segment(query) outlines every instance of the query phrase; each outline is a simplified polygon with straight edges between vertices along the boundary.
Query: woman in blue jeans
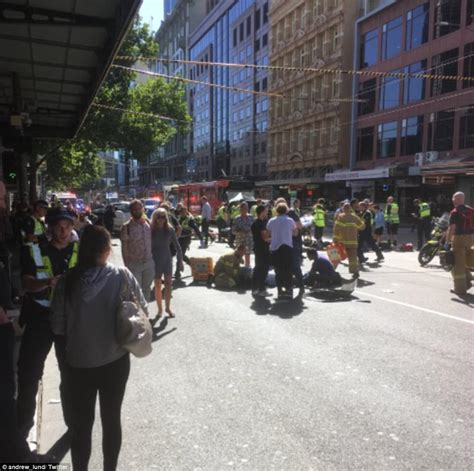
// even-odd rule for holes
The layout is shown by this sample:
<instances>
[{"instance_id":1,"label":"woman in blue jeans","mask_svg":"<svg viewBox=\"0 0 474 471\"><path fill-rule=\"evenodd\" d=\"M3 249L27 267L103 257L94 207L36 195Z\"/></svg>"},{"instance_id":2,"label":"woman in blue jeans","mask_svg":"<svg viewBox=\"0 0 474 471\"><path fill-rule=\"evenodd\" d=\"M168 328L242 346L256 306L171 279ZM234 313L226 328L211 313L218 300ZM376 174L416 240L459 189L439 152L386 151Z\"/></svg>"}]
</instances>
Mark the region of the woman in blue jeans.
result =
<instances>
[{"instance_id":1,"label":"woman in blue jeans","mask_svg":"<svg viewBox=\"0 0 474 471\"><path fill-rule=\"evenodd\" d=\"M109 471L116 470L122 440L121 423L121 408L130 369L129 353L117 343L115 335L115 323L120 302L124 273L131 292L146 310L146 302L137 281L127 269L119 269L107 263L112 250L110 235L106 229L100 226L89 226L84 230L78 256L78 265L58 282L52 302L51 324L54 334L64 336L66 355L66 363L64 379L70 392L68 399L72 414L70 427L71 437L71 456L74 471L87 471L91 452L91 440L97 394L100 402L103 436L103 469Z\"/></svg>"}]
</instances>

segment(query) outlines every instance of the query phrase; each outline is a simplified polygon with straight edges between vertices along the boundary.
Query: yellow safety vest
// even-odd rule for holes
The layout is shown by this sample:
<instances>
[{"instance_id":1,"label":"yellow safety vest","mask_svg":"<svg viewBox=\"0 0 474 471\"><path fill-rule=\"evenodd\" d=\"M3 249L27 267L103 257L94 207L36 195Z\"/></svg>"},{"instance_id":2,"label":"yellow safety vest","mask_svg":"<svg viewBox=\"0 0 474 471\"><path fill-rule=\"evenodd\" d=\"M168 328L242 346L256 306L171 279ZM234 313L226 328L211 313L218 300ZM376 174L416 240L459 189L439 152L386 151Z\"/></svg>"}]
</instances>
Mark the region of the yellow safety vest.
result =
<instances>
[{"instance_id":1,"label":"yellow safety vest","mask_svg":"<svg viewBox=\"0 0 474 471\"><path fill-rule=\"evenodd\" d=\"M388 209L388 204L385 208L385 218L386 222L394 224L398 224L400 223L399 214L399 207L397 203L391 203L391 211L389 215L387 211Z\"/></svg>"},{"instance_id":2,"label":"yellow safety vest","mask_svg":"<svg viewBox=\"0 0 474 471\"><path fill-rule=\"evenodd\" d=\"M226 208L224 207L220 207L218 210L217 214L217 218L225 220L226 218Z\"/></svg>"},{"instance_id":3,"label":"yellow safety vest","mask_svg":"<svg viewBox=\"0 0 474 471\"><path fill-rule=\"evenodd\" d=\"M313 221L316 227L325 227L325 213L324 209L318 206L317 206L314 211L313 216Z\"/></svg>"},{"instance_id":4,"label":"yellow safety vest","mask_svg":"<svg viewBox=\"0 0 474 471\"><path fill-rule=\"evenodd\" d=\"M36 279L41 280L48 279L54 277L54 274L51 261L49 257L42 255L40 264L38 264L33 251L33 247L31 247L31 254L35 262L36 268ZM73 252L69 261L68 266L69 270L77 265L78 257L78 248L79 246L77 242L74 242L73 248ZM43 306L49 308L51 304L52 290L50 290L49 294L47 299L34 299L34 301Z\"/></svg>"},{"instance_id":5,"label":"yellow safety vest","mask_svg":"<svg viewBox=\"0 0 474 471\"><path fill-rule=\"evenodd\" d=\"M429 205L426 203L422 202L419 206L420 218L424 218L432 216L431 215L431 211Z\"/></svg>"}]
</instances>

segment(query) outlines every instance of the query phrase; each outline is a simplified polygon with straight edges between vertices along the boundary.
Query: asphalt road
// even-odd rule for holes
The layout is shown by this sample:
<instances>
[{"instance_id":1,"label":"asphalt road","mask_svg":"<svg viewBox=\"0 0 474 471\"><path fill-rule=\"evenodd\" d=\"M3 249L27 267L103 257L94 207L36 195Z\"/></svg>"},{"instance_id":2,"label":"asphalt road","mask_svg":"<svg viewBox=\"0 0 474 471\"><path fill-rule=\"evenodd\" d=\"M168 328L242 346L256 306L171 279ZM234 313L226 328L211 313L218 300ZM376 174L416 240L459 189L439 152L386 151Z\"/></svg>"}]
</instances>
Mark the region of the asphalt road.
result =
<instances>
[{"instance_id":1,"label":"asphalt road","mask_svg":"<svg viewBox=\"0 0 474 471\"><path fill-rule=\"evenodd\" d=\"M473 469L473 359L474 295L463 301L448 292L452 287L450 276L438 267L420 268L413 253L388 253L384 264L370 266L362 274L360 286L350 300L342 301L305 297L302 302L275 305L272 300L255 302L249 293L226 293L200 286L187 286L174 290L173 305L177 318L164 320L157 327L157 339L152 356L134 361L123 408L123 443L120 461L120 469L220 470L224 469L283 470L408 469ZM91 469L101 469L100 425L96 423ZM223 245L213 244L206 252L216 257L227 250ZM194 246L193 253L204 253Z\"/></svg>"}]
</instances>

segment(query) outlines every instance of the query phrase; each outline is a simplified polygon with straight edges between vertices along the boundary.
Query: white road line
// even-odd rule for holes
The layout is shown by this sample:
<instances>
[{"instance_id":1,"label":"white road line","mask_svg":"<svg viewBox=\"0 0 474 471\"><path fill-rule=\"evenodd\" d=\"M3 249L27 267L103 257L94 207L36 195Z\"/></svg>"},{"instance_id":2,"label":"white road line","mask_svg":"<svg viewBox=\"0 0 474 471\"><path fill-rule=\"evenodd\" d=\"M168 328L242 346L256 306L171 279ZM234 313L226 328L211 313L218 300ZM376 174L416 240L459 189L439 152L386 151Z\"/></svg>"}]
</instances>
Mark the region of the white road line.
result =
<instances>
[{"instance_id":1,"label":"white road line","mask_svg":"<svg viewBox=\"0 0 474 471\"><path fill-rule=\"evenodd\" d=\"M454 316L433 310L419 306L406 303L388 298L369 293L358 290L353 292L363 296L366 296L385 301L400 305L406 307L437 315L443 317L474 325L474 321Z\"/></svg>"}]
</instances>

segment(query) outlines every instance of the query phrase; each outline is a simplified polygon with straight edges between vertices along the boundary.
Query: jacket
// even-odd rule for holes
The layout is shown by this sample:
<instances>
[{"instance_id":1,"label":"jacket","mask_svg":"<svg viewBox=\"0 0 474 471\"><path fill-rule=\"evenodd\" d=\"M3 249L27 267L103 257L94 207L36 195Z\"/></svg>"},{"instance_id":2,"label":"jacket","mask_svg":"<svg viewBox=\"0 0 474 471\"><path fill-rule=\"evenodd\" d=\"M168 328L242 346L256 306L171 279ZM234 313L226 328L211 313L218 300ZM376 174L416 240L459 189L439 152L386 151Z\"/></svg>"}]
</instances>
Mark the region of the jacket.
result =
<instances>
[{"instance_id":1,"label":"jacket","mask_svg":"<svg viewBox=\"0 0 474 471\"><path fill-rule=\"evenodd\" d=\"M342 213L337 218L334 225L334 230L333 237L334 241L340 242L349 248L356 248L358 245L358 232L365 229L365 224L356 214L348 214Z\"/></svg>"}]
</instances>

